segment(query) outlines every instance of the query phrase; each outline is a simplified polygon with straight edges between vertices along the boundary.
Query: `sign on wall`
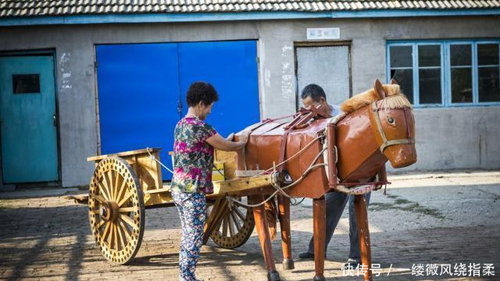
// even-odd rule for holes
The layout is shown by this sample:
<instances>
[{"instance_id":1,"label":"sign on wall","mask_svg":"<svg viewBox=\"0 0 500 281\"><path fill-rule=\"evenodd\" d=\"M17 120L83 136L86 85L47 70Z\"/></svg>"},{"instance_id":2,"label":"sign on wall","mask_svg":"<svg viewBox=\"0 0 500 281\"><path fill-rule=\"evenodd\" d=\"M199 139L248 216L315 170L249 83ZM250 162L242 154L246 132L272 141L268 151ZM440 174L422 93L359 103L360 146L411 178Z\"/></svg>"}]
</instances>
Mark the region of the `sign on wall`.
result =
<instances>
[{"instance_id":1,"label":"sign on wall","mask_svg":"<svg viewBox=\"0 0 500 281\"><path fill-rule=\"evenodd\" d=\"M340 28L307 28L307 40L331 40L340 39Z\"/></svg>"}]
</instances>

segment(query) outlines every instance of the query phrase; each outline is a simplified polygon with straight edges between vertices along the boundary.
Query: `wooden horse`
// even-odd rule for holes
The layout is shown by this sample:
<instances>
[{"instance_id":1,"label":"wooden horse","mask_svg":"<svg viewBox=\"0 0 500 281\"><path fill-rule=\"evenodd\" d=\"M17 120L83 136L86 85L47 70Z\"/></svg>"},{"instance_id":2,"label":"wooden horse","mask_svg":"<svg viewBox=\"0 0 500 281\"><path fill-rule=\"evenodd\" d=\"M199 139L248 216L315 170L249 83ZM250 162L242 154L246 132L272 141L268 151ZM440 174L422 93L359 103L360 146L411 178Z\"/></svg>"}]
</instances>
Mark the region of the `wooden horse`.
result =
<instances>
[{"instance_id":1,"label":"wooden horse","mask_svg":"<svg viewBox=\"0 0 500 281\"><path fill-rule=\"evenodd\" d=\"M252 132L245 150L239 153L237 158L239 172L243 174L265 173L271 171L278 171L282 177L281 183L247 192L254 203L264 202L268 194L278 194L278 206L283 248L283 269L293 269L293 262L291 251L290 219L290 197L305 197L313 199L315 274L314 280L324 280L325 232L325 201L324 196L326 192L343 192L355 195L355 208L359 231L362 262L368 269L365 275L365 280L372 280L371 269L371 256L366 203L362 195L387 184L385 164L389 160L394 168L406 167L416 162L414 135L415 130L413 113L411 105L404 95L399 93L399 84L383 85L377 80L373 89L354 97L342 104L343 115L328 119L320 108L302 109L291 122L280 123L267 120L246 128ZM268 272L268 279L273 281L281 279L275 267L269 234L263 203L253 208L256 226Z\"/></svg>"}]
</instances>

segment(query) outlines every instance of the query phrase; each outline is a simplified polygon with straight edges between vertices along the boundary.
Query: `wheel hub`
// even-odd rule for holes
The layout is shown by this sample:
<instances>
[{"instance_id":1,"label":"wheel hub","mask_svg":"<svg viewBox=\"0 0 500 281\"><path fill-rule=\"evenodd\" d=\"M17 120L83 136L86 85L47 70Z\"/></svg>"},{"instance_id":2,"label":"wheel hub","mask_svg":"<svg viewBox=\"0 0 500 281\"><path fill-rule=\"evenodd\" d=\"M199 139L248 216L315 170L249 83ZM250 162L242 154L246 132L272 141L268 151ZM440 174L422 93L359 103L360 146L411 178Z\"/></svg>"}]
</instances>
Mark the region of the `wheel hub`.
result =
<instances>
[{"instance_id":1,"label":"wheel hub","mask_svg":"<svg viewBox=\"0 0 500 281\"><path fill-rule=\"evenodd\" d=\"M119 212L117 203L113 202L105 202L101 207L101 215L104 220L109 221L116 221L116 220L118 217Z\"/></svg>"}]
</instances>

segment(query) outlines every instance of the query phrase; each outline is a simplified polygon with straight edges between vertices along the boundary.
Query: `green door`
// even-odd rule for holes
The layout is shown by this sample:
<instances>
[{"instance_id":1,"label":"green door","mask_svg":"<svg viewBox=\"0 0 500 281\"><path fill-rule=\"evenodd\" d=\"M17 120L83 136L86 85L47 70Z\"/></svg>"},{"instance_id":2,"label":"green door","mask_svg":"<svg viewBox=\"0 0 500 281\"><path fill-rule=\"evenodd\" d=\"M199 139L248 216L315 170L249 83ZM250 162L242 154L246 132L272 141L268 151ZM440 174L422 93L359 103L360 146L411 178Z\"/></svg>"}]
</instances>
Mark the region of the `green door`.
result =
<instances>
[{"instance_id":1,"label":"green door","mask_svg":"<svg viewBox=\"0 0 500 281\"><path fill-rule=\"evenodd\" d=\"M30 56L22 57L0 57L0 133L2 153L2 165L3 183L49 182L59 180L58 170L57 137L55 118L56 111L55 107L54 64L52 56Z\"/></svg>"}]
</instances>

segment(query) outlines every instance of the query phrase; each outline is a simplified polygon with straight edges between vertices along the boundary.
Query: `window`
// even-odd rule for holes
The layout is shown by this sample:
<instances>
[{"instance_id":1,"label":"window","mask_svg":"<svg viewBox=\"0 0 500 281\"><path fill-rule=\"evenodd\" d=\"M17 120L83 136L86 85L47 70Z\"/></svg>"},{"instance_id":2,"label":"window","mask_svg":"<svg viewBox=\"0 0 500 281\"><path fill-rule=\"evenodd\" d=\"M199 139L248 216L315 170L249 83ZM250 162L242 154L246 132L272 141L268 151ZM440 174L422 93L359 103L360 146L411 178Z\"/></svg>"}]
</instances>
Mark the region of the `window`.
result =
<instances>
[{"instance_id":1,"label":"window","mask_svg":"<svg viewBox=\"0 0 500 281\"><path fill-rule=\"evenodd\" d=\"M472 88L472 44L454 44L450 46L450 59L451 103L472 103L473 99Z\"/></svg>"},{"instance_id":2,"label":"window","mask_svg":"<svg viewBox=\"0 0 500 281\"><path fill-rule=\"evenodd\" d=\"M402 90L413 104L417 106L460 106L469 105L500 104L500 41L458 41L448 41L392 42L388 43L388 76L397 80Z\"/></svg>"},{"instance_id":3,"label":"window","mask_svg":"<svg viewBox=\"0 0 500 281\"><path fill-rule=\"evenodd\" d=\"M500 68L499 61L499 44L478 44L478 77L479 81L478 85L479 91L479 102L487 102L498 101L500 100L499 83L499 72Z\"/></svg>"},{"instance_id":4,"label":"window","mask_svg":"<svg viewBox=\"0 0 500 281\"><path fill-rule=\"evenodd\" d=\"M402 91L406 94L411 103L413 103L413 73L412 50L412 46L398 46L390 48L390 56L391 78L395 78L398 82L401 87Z\"/></svg>"},{"instance_id":5,"label":"window","mask_svg":"<svg viewBox=\"0 0 500 281\"><path fill-rule=\"evenodd\" d=\"M23 74L21 75L12 75L13 86L13 90L14 94L29 94L40 93L40 79L39 74Z\"/></svg>"},{"instance_id":6,"label":"window","mask_svg":"<svg viewBox=\"0 0 500 281\"><path fill-rule=\"evenodd\" d=\"M442 100L441 95L441 45L418 45L418 53L419 97L420 104L441 104Z\"/></svg>"}]
</instances>

